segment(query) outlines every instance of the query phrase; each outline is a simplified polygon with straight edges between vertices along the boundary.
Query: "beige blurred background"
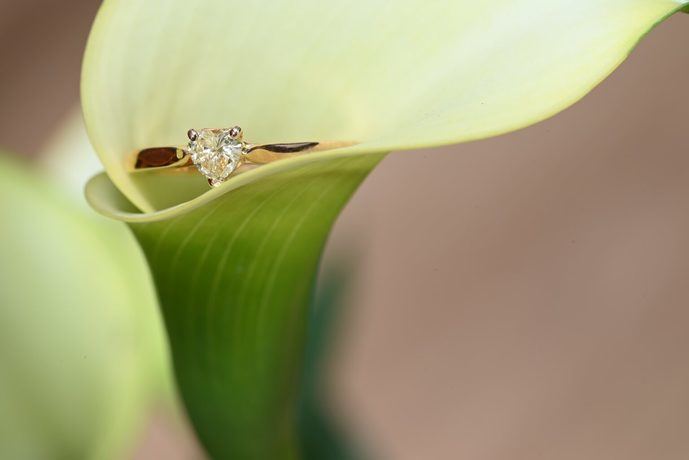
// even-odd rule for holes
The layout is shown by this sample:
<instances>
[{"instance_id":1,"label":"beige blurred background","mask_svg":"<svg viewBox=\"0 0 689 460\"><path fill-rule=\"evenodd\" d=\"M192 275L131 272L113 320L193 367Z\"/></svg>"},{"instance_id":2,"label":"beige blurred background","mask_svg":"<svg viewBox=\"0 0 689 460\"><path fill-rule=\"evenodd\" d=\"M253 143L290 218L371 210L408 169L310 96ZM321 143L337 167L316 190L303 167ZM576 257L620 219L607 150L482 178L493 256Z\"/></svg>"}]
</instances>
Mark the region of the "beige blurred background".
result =
<instances>
[{"instance_id":1,"label":"beige blurred background","mask_svg":"<svg viewBox=\"0 0 689 460\"><path fill-rule=\"evenodd\" d=\"M331 377L334 403L382 459L429 459L529 460L538 459L689 459L689 151L687 147L689 52L689 15L674 17L651 33L613 76L571 109L542 124L499 138L447 148L391 155L367 180L340 218L328 248L328 261L353 244L362 252L343 335ZM29 155L36 154L78 102L79 64L90 22L97 8L97 1L0 0L0 146ZM196 455L188 440L170 440L163 422L155 421L143 436L137 459L155 450L163 458L191 458Z\"/></svg>"}]
</instances>

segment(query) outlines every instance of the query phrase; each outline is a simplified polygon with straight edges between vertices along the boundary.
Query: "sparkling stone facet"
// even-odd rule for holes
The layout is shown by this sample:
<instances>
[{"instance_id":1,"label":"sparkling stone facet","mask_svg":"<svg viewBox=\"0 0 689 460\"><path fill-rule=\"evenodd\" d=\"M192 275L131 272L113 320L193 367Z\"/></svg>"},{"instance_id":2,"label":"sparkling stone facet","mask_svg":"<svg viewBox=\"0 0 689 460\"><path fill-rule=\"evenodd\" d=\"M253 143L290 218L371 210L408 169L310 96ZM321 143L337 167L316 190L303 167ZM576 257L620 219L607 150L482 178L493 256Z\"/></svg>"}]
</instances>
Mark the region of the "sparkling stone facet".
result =
<instances>
[{"instance_id":1,"label":"sparkling stone facet","mask_svg":"<svg viewBox=\"0 0 689 460\"><path fill-rule=\"evenodd\" d=\"M191 155L191 159L201 173L205 175L212 183L219 183L223 181L236 169L239 164L244 147L244 142L240 139L234 139L230 134L230 129L199 129L197 138L189 142L188 146L188 150Z\"/></svg>"}]
</instances>

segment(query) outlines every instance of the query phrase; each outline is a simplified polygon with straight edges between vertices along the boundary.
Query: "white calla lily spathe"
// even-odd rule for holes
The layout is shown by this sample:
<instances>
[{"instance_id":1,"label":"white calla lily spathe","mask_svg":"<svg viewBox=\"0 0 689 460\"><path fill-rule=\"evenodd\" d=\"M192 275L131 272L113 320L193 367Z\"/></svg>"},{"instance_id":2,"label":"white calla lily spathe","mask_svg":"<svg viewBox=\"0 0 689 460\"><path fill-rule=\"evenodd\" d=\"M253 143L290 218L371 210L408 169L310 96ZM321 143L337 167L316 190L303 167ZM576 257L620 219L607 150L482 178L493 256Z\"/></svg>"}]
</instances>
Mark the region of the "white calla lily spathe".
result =
<instances>
[{"instance_id":1,"label":"white calla lily spathe","mask_svg":"<svg viewBox=\"0 0 689 460\"><path fill-rule=\"evenodd\" d=\"M90 138L107 171L88 182L86 193L91 205L105 215L128 222L148 260L167 328L178 387L198 436L213 458L340 458L341 446L322 414L309 418L315 397L311 388L301 388L321 341L309 307L323 247L336 216L360 183L387 152L468 141L500 134L540 121L575 103L619 65L642 37L658 22L685 7L687 0L522 0L430 2L417 0L322 1L318 0L244 2L221 0L105 0L94 25L84 60L82 83L83 110ZM352 145L271 163L233 177L210 191L202 174L131 172L126 165L136 151L149 147L184 145L188 129L227 127L240 125L252 143L339 141Z\"/></svg>"},{"instance_id":2,"label":"white calla lily spathe","mask_svg":"<svg viewBox=\"0 0 689 460\"><path fill-rule=\"evenodd\" d=\"M179 180L168 183L146 175L134 176L125 169L125 158L136 150L152 146L184 144L187 129L241 125L254 142L320 141L333 140L357 143L316 157L342 156L425 147L484 138L527 126L554 114L578 100L620 64L642 36L661 20L683 7L687 0L528 0L432 2L372 0L363 2L310 0L250 2L208 0L200 1L105 1L94 25L84 62L82 90L85 117L92 142L113 182L141 211L148 212L178 204L206 190L200 187L182 191ZM298 165L303 159L283 162L251 172L239 184Z\"/></svg>"}]
</instances>

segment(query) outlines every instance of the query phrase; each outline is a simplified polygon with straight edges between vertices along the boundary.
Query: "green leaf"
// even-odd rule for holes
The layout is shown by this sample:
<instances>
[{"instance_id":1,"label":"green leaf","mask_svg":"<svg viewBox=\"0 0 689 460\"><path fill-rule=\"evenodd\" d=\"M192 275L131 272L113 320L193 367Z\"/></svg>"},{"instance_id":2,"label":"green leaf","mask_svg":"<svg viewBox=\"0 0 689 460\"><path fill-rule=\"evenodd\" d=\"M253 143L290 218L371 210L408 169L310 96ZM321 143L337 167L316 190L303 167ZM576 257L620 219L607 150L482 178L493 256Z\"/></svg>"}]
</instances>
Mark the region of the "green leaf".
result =
<instances>
[{"instance_id":1,"label":"green leaf","mask_svg":"<svg viewBox=\"0 0 689 460\"><path fill-rule=\"evenodd\" d=\"M347 254L346 259L341 259L326 265L310 310L309 325L309 333L307 342L299 408L299 427L303 457L309 459L319 459L340 460L364 458L363 448L348 436L348 430L333 416L322 379L326 373L335 335L341 331L338 327L354 268L352 254Z\"/></svg>"},{"instance_id":2,"label":"green leaf","mask_svg":"<svg viewBox=\"0 0 689 460\"><path fill-rule=\"evenodd\" d=\"M531 0L430 2L422 0L341 0L203 1L171 0L110 0L103 3L90 36L84 62L82 85L83 107L90 137L112 180L135 205L148 212L189 199L188 191L181 194L178 176L163 183L127 173L124 158L144 147L184 144L187 129L241 124L250 142L270 142L339 140L359 143L333 152L334 156L399 150L473 140L518 129L548 117L577 101L620 64L638 41L656 23L685 5L687 0ZM289 160L279 164L289 169Z\"/></svg>"},{"instance_id":3,"label":"green leaf","mask_svg":"<svg viewBox=\"0 0 689 460\"><path fill-rule=\"evenodd\" d=\"M182 214L141 216L130 212L101 209L122 220L128 220L144 251L151 267L171 342L176 378L191 418L200 438L214 458L298 458L300 449L296 424L306 336L309 301L322 248L329 231L341 208L381 155L314 163L307 167L272 176L225 194L215 201ZM126 201L104 174L96 177L87 185L87 195L94 206L115 202L126 210Z\"/></svg>"},{"instance_id":4,"label":"green leaf","mask_svg":"<svg viewBox=\"0 0 689 460\"><path fill-rule=\"evenodd\" d=\"M141 430L162 364L162 340L154 294L142 255L123 225L88 214L52 184L50 179L16 163L0 154L0 322L0 457L11 459L121 458L129 453Z\"/></svg>"},{"instance_id":5,"label":"green leaf","mask_svg":"<svg viewBox=\"0 0 689 460\"><path fill-rule=\"evenodd\" d=\"M296 458L320 451L307 435L300 444L297 424L320 419L320 415L297 417L303 371L310 296L322 247L337 213L363 178L388 151L432 146L483 138L527 126L560 111L582 97L624 60L639 39L662 19L684 7L686 0L508 0L496 3L465 0L446 2L369 0L365 1L277 0L266 2L154 0L105 0L94 25L85 56L82 83L83 107L90 137L108 173L91 180L86 193L92 206L104 214L129 223L145 252L154 277L169 334L178 385L199 436L214 458ZM250 142L349 141L351 146L272 163L231 178L221 186L209 191L201 174L129 172L127 162L135 151L146 147L184 144L188 128L231 126L239 123ZM313 429L314 436L331 434Z\"/></svg>"}]
</instances>

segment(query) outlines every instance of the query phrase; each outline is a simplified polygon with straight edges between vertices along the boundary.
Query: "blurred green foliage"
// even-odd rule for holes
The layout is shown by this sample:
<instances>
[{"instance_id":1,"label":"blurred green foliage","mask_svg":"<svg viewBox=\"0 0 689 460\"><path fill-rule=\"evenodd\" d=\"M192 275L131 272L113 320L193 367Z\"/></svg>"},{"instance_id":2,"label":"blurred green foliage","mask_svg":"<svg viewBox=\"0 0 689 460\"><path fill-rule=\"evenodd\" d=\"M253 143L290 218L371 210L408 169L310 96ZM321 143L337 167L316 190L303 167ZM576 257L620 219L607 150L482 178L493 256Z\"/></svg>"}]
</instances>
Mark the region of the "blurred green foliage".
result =
<instances>
[{"instance_id":1,"label":"blurred green foliage","mask_svg":"<svg viewBox=\"0 0 689 460\"><path fill-rule=\"evenodd\" d=\"M166 358L162 333L154 292L144 260L134 240L124 225L106 220L86 210L48 176L6 155L0 155L0 458L16 460L31 459L119 459L129 456L155 400L161 401L159 391L165 386Z\"/></svg>"}]
</instances>

